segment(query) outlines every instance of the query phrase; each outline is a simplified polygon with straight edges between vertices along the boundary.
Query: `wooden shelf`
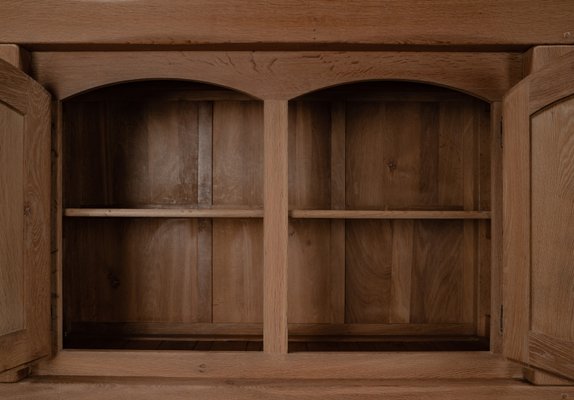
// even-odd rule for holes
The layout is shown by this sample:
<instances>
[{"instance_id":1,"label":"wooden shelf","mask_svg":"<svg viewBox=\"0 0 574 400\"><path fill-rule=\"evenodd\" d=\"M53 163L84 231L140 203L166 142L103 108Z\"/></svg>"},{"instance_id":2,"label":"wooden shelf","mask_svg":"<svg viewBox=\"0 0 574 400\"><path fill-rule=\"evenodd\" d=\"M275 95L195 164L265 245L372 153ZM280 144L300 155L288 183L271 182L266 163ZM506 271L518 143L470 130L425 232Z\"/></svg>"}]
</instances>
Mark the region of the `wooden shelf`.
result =
<instances>
[{"instance_id":1,"label":"wooden shelf","mask_svg":"<svg viewBox=\"0 0 574 400\"><path fill-rule=\"evenodd\" d=\"M156 208L130 209L122 208L67 208L64 212L65 217L132 217L155 218L263 218L263 209L201 209L179 208L158 209Z\"/></svg>"},{"instance_id":2,"label":"wooden shelf","mask_svg":"<svg viewBox=\"0 0 574 400\"><path fill-rule=\"evenodd\" d=\"M421 210L383 211L375 210L290 210L290 217L302 219L491 219L491 211L443 211L431 210L429 211Z\"/></svg>"}]
</instances>

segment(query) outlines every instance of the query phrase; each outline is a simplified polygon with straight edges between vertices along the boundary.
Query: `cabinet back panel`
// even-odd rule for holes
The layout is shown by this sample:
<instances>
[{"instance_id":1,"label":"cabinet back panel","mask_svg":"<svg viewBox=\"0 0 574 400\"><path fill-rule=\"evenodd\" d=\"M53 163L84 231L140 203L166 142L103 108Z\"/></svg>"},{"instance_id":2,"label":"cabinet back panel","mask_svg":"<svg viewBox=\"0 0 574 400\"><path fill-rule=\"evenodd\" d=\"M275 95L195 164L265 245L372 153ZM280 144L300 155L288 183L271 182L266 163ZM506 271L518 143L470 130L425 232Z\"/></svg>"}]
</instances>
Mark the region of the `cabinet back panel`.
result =
<instances>
[{"instance_id":1,"label":"cabinet back panel","mask_svg":"<svg viewBox=\"0 0 574 400\"><path fill-rule=\"evenodd\" d=\"M261 102L229 101L214 102L213 113L213 205L238 206L247 205L253 207L262 207L263 203L262 192L263 180L263 106Z\"/></svg>"},{"instance_id":2,"label":"cabinet back panel","mask_svg":"<svg viewBox=\"0 0 574 400\"><path fill-rule=\"evenodd\" d=\"M481 126L474 121L489 118L485 110L472 101L424 103L410 102L355 102L347 104L346 143L346 183L346 201L348 209L464 209L464 168L468 162L474 170L475 157L465 159L464 145L465 137L475 138Z\"/></svg>"},{"instance_id":3,"label":"cabinet back panel","mask_svg":"<svg viewBox=\"0 0 574 400\"><path fill-rule=\"evenodd\" d=\"M289 190L290 209L455 210L490 210L490 113L486 104L469 96L446 89L409 83L391 82L350 85L311 94L290 103ZM412 324L420 329L421 324L484 324L490 309L490 245L489 224L477 221L371 220L290 220L289 250L289 323Z\"/></svg>"},{"instance_id":4,"label":"cabinet back panel","mask_svg":"<svg viewBox=\"0 0 574 400\"><path fill-rule=\"evenodd\" d=\"M213 220L213 323L249 322L251 323L262 322L263 309L263 224L259 220L236 219L232 220Z\"/></svg>"},{"instance_id":5,"label":"cabinet back panel","mask_svg":"<svg viewBox=\"0 0 574 400\"><path fill-rule=\"evenodd\" d=\"M64 296L65 312L67 321L102 322L158 321L169 322L198 322L201 312L196 305L202 303L197 299L198 287L206 282L198 282L197 241L198 226L196 220L166 219L68 219L65 223Z\"/></svg>"},{"instance_id":6,"label":"cabinet back panel","mask_svg":"<svg viewBox=\"0 0 574 400\"><path fill-rule=\"evenodd\" d=\"M289 202L290 208L310 209L328 209L331 204L331 160L331 103L318 101L298 101L289 104Z\"/></svg>"},{"instance_id":7,"label":"cabinet back panel","mask_svg":"<svg viewBox=\"0 0 574 400\"><path fill-rule=\"evenodd\" d=\"M81 95L64 103L64 195L66 207L122 207L261 208L263 176L263 103L229 90L196 83L163 81L129 83L101 89ZM204 326L208 324L241 323L260 323L262 319L262 224L260 220L211 219L67 218L65 222L64 290L65 324L69 327L101 322L101 329L122 330L121 323L164 323L168 326Z\"/></svg>"},{"instance_id":8,"label":"cabinet back panel","mask_svg":"<svg viewBox=\"0 0 574 400\"><path fill-rule=\"evenodd\" d=\"M463 304L468 302L473 303L473 291L464 293L462 269L474 267L464 263L462 242L463 234L463 223L458 221L347 221L346 260L346 320L350 323L452 323L472 321L472 317L463 315Z\"/></svg>"},{"instance_id":9,"label":"cabinet back panel","mask_svg":"<svg viewBox=\"0 0 574 400\"><path fill-rule=\"evenodd\" d=\"M70 103L64 107L66 163L64 167L67 172L65 188L66 205L76 207L133 207L151 205L197 204L198 111L197 102L177 101L160 102L146 101L123 103L109 101L94 103Z\"/></svg>"}]
</instances>

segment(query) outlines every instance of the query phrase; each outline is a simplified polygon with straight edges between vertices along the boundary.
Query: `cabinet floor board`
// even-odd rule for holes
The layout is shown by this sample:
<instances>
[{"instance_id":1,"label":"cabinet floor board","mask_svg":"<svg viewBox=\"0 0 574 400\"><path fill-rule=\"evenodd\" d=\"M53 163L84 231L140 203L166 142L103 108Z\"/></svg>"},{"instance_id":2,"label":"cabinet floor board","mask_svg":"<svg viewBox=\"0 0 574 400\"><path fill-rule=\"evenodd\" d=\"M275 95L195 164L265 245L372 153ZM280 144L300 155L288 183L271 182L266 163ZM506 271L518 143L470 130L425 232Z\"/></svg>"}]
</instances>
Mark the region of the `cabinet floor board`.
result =
<instances>
[{"instance_id":1,"label":"cabinet floor board","mask_svg":"<svg viewBox=\"0 0 574 400\"><path fill-rule=\"evenodd\" d=\"M383 397L390 400L418 399L441 400L457 399L478 400L495 399L510 400L519 399L523 400L534 399L538 400L568 398L574 395L574 389L561 387L536 387L516 380L430 381L375 381L353 380L333 380L303 381L299 380L271 381L252 380L244 381L208 381L196 382L187 380L157 379L146 379L108 378L104 379L88 378L77 379L34 377L19 383L10 385L0 385L0 397L17 400L54 400L62 398L84 400L108 398L134 399L143 400L160 398L167 400L197 398L214 400L225 399L284 399L288 398L309 399L378 399Z\"/></svg>"}]
</instances>

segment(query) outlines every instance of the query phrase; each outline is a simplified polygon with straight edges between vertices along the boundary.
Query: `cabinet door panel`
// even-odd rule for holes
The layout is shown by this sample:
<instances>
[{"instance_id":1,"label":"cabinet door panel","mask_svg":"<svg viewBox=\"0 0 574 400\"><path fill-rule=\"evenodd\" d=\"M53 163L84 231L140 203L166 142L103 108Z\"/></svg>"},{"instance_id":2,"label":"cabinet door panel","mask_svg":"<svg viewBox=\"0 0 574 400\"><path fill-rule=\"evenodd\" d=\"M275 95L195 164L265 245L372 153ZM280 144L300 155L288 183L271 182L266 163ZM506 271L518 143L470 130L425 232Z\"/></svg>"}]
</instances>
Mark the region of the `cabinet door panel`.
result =
<instances>
[{"instance_id":1,"label":"cabinet door panel","mask_svg":"<svg viewBox=\"0 0 574 400\"><path fill-rule=\"evenodd\" d=\"M504 110L504 291L504 353L510 358L574 380L574 81L571 77L574 69L574 54L562 58L560 62L530 76L513 89L505 99Z\"/></svg>"},{"instance_id":2,"label":"cabinet door panel","mask_svg":"<svg viewBox=\"0 0 574 400\"><path fill-rule=\"evenodd\" d=\"M0 60L0 373L48 355L50 339L50 145L50 97L43 88L19 70Z\"/></svg>"}]
</instances>

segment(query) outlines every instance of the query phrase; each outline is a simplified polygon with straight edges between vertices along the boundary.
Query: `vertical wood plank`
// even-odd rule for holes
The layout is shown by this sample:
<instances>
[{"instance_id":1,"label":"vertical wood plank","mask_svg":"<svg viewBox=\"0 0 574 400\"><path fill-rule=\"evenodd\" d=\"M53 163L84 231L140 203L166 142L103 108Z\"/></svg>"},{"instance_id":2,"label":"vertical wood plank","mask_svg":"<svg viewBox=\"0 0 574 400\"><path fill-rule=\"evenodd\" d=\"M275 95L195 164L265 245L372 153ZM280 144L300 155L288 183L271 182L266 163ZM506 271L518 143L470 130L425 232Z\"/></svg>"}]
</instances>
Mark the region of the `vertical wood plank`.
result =
<instances>
[{"instance_id":1,"label":"vertical wood plank","mask_svg":"<svg viewBox=\"0 0 574 400\"><path fill-rule=\"evenodd\" d=\"M344 102L337 102L332 104L331 115L331 149L330 153L331 177L331 209L345 209L345 169L346 113ZM331 220L331 232L330 255L331 269L329 277L330 281L330 299L331 303L329 320L333 323L345 323L345 220Z\"/></svg>"},{"instance_id":2,"label":"vertical wood plank","mask_svg":"<svg viewBox=\"0 0 574 400\"><path fill-rule=\"evenodd\" d=\"M502 352L501 314L502 297L502 276L503 236L502 227L503 223L502 206L502 134L501 130L502 126L502 103L496 102L491 104L491 220L491 301L490 336L490 347L492 352L498 354Z\"/></svg>"},{"instance_id":3,"label":"vertical wood plank","mask_svg":"<svg viewBox=\"0 0 574 400\"><path fill-rule=\"evenodd\" d=\"M2 285L0 289L0 308L1 312L0 325L0 336L26 329L25 297L26 279L24 267L24 233L25 215L22 210L24 202L24 192L21 187L25 176L24 166L25 154L25 118L17 112L0 101L0 167L0 234L0 281Z\"/></svg>"},{"instance_id":4,"label":"vertical wood plank","mask_svg":"<svg viewBox=\"0 0 574 400\"><path fill-rule=\"evenodd\" d=\"M198 219L197 257L196 286L195 297L191 304L197 317L198 322L212 322L212 243L212 219ZM209 102L201 102L198 106L198 164L197 168L198 174L198 187L197 191L198 195L197 203L200 208L208 208L212 206L212 176L213 134L213 104Z\"/></svg>"},{"instance_id":5,"label":"vertical wood plank","mask_svg":"<svg viewBox=\"0 0 574 400\"><path fill-rule=\"evenodd\" d=\"M530 86L527 80L514 88L503 101L503 197L503 267L503 287L504 321L503 352L506 357L523 362L528 362L528 344L527 340L530 321L530 235L531 231L530 222L530 137L529 94Z\"/></svg>"},{"instance_id":6,"label":"vertical wood plank","mask_svg":"<svg viewBox=\"0 0 574 400\"><path fill-rule=\"evenodd\" d=\"M328 209L330 205L330 150L331 126L331 103L324 101L314 101L298 100L289 102L289 200L290 208L301 209ZM288 319L289 323L330 323L332 315L331 256L330 242L331 238L330 221L306 220L291 220L289 227L289 244Z\"/></svg>"},{"instance_id":7,"label":"vertical wood plank","mask_svg":"<svg viewBox=\"0 0 574 400\"><path fill-rule=\"evenodd\" d=\"M264 352L272 354L286 354L288 350L287 305L288 253L288 102L283 100L265 100L264 105L264 273Z\"/></svg>"},{"instance_id":8,"label":"vertical wood plank","mask_svg":"<svg viewBox=\"0 0 574 400\"><path fill-rule=\"evenodd\" d=\"M260 221L251 219L217 219L212 222L214 235L213 240L213 323L229 323L233 322L244 323L262 323L263 278L262 273L262 230Z\"/></svg>"},{"instance_id":9,"label":"vertical wood plank","mask_svg":"<svg viewBox=\"0 0 574 400\"><path fill-rule=\"evenodd\" d=\"M198 298L196 293L197 259L197 221L184 219L131 218L108 219L69 219L65 220L64 299L75 299L66 303L66 319L70 322L159 322L190 323L199 322L198 310L193 305L194 299Z\"/></svg>"},{"instance_id":10,"label":"vertical wood plank","mask_svg":"<svg viewBox=\"0 0 574 400\"><path fill-rule=\"evenodd\" d=\"M476 221L477 227L477 298L476 302L477 308L476 316L477 332L479 336L486 337L490 336L491 300L491 225L489 220ZM490 106L485 104L477 104L475 111L476 120L475 125L475 134L478 140L477 178L477 206L479 210L491 210L491 148L492 138L490 112Z\"/></svg>"},{"instance_id":11,"label":"vertical wood plank","mask_svg":"<svg viewBox=\"0 0 574 400\"><path fill-rule=\"evenodd\" d=\"M263 201L263 104L258 101L216 101L213 105L212 203L214 207L222 207L259 208ZM260 220L243 220L220 219L212 221L213 301L212 322L261 322L263 309L262 304L263 261L262 224Z\"/></svg>"},{"instance_id":12,"label":"vertical wood plank","mask_svg":"<svg viewBox=\"0 0 574 400\"><path fill-rule=\"evenodd\" d=\"M410 323L411 293L413 254L413 250L414 220L406 220L404 221L393 221L392 225L393 231L391 286L390 311L389 320L390 323Z\"/></svg>"},{"instance_id":13,"label":"vertical wood plank","mask_svg":"<svg viewBox=\"0 0 574 400\"><path fill-rule=\"evenodd\" d=\"M391 260L389 256L392 252L392 236L391 221L385 220L355 220L346 222L346 305L346 323L389 323L390 296L391 290Z\"/></svg>"},{"instance_id":14,"label":"vertical wood plank","mask_svg":"<svg viewBox=\"0 0 574 400\"><path fill-rule=\"evenodd\" d=\"M213 118L213 204L220 206L259 208L262 204L262 171L263 151L261 110L261 103L257 101L219 101L214 103Z\"/></svg>"},{"instance_id":15,"label":"vertical wood plank","mask_svg":"<svg viewBox=\"0 0 574 400\"><path fill-rule=\"evenodd\" d=\"M17 45L13 44L0 44L0 58L26 73L29 73L30 67L30 53L24 49Z\"/></svg>"},{"instance_id":16,"label":"vertical wood plank","mask_svg":"<svg viewBox=\"0 0 574 400\"><path fill-rule=\"evenodd\" d=\"M478 120L476 113L472 109L467 106L462 110L462 117L465 121L461 131L463 143L463 206L465 210L476 210L478 205L478 188L479 181L477 171L479 145L478 136L479 133L477 128ZM469 220L464 220L464 253L462 273L462 298L461 321L469 323L476 323L477 264L477 225L475 221Z\"/></svg>"},{"instance_id":17,"label":"vertical wood plank","mask_svg":"<svg viewBox=\"0 0 574 400\"><path fill-rule=\"evenodd\" d=\"M62 299L63 289L63 279L62 275L63 261L63 210L62 185L63 177L62 173L63 149L62 136L63 132L62 115L62 103L58 101L53 102L52 113L55 125L52 131L52 203L51 220L52 228L51 232L52 238L52 306L52 353L55 354L63 348L63 303Z\"/></svg>"},{"instance_id":18,"label":"vertical wood plank","mask_svg":"<svg viewBox=\"0 0 574 400\"><path fill-rule=\"evenodd\" d=\"M545 358L541 368L555 360L554 370L567 377L574 378L574 259L572 250L574 246L574 99L570 97L548 107L531 118L531 221L533 229L531 235L531 275L530 328L535 333L548 335L549 339L563 341L554 348L553 341L547 342L548 357L542 357L537 353L537 359ZM536 351L533 342L534 337L532 332L529 343L531 365L536 365L533 355ZM564 349L565 355L557 355L559 349ZM537 350L545 350L539 346Z\"/></svg>"},{"instance_id":19,"label":"vertical wood plank","mask_svg":"<svg viewBox=\"0 0 574 400\"><path fill-rule=\"evenodd\" d=\"M438 221L423 220L414 222L414 250L412 271L411 296L411 308L410 323L450 323L461 322L462 311L464 306L461 300L464 295L464 288L461 278L464 266L464 222L455 220L451 221Z\"/></svg>"}]
</instances>

